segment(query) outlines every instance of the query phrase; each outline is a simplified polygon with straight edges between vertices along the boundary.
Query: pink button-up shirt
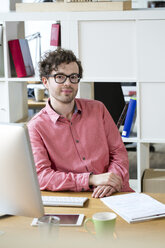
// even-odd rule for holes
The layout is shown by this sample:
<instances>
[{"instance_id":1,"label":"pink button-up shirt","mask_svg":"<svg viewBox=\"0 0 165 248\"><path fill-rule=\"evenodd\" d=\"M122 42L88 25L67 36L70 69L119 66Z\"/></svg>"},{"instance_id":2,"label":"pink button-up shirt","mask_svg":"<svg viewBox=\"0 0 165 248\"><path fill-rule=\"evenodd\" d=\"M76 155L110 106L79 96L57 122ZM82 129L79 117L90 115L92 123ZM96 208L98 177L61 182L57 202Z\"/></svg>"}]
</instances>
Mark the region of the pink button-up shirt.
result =
<instances>
[{"instance_id":1,"label":"pink button-up shirt","mask_svg":"<svg viewBox=\"0 0 165 248\"><path fill-rule=\"evenodd\" d=\"M129 187L128 159L127 152L121 138L118 130L113 120L108 111L102 103L98 101L82 99L75 99L76 103L76 109L70 121L56 113L50 106L48 102L45 108L42 109L28 124L29 133L38 177L41 190L61 191L65 190L76 191L86 191L90 190L89 183L89 177L90 173L99 174L107 172L113 172L121 176L123 183L122 191L132 191Z\"/></svg>"}]
</instances>

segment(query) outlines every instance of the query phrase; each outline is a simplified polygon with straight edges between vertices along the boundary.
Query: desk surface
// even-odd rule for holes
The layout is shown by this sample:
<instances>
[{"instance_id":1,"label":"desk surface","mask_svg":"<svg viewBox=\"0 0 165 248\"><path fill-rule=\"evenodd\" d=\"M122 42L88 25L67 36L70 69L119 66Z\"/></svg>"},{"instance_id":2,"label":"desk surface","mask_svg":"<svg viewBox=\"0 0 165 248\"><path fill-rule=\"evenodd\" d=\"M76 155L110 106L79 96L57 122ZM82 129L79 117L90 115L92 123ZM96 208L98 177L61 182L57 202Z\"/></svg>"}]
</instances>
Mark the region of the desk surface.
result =
<instances>
[{"instance_id":1,"label":"desk surface","mask_svg":"<svg viewBox=\"0 0 165 248\"><path fill-rule=\"evenodd\" d=\"M148 240L152 241L150 247L154 246L154 244L159 242L159 248L163 243L160 241L165 241L165 218L157 219L149 221L139 223L129 224L119 216L117 216L116 225L115 231L117 236L117 240L126 241L135 240L144 243L144 240ZM65 193L59 192L42 192L43 195L74 196L87 196L89 199L85 204L83 208L59 207L45 207L45 213L83 213L85 216L85 218L91 217L95 212L101 212L112 211L99 200L101 199L96 199L92 198L90 192L83 192L79 193L75 192L69 192ZM20 233L28 234L29 233L34 235L37 234L38 228L36 227L31 227L32 218L16 216L12 216L0 219L0 231L4 231L4 234L0 236L0 245L2 241L7 243L5 247L10 247L13 236L16 233L20 235ZM60 227L60 233L63 237L64 233L70 235L74 236L82 234L85 239L88 235L83 226L79 227ZM149 194L154 198L158 200L163 203L165 203L165 194ZM16 246L11 245L15 248Z\"/></svg>"}]
</instances>

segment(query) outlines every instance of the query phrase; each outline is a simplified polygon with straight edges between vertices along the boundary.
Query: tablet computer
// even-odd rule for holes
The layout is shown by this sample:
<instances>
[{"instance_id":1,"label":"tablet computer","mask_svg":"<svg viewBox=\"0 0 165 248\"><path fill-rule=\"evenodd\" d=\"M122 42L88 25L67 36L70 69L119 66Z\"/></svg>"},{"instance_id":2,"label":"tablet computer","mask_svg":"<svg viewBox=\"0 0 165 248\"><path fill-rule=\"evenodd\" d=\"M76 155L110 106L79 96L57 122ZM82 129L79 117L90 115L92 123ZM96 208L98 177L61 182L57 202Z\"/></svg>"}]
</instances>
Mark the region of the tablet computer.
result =
<instances>
[{"instance_id":1,"label":"tablet computer","mask_svg":"<svg viewBox=\"0 0 165 248\"><path fill-rule=\"evenodd\" d=\"M84 214L45 214L45 216L55 216L60 218L60 226L81 226L83 222L84 216ZM31 224L33 226L37 226L38 224L38 218L34 218Z\"/></svg>"}]
</instances>

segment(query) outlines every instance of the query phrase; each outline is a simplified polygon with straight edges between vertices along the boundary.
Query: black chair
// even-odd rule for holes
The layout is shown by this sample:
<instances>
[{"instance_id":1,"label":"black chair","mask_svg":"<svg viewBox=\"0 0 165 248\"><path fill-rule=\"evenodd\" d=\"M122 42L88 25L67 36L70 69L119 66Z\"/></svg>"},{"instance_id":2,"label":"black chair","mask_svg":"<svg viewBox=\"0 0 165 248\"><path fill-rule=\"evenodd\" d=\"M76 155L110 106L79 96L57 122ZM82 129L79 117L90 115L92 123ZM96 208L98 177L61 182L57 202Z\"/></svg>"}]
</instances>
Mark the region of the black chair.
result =
<instances>
[{"instance_id":1,"label":"black chair","mask_svg":"<svg viewBox=\"0 0 165 248\"><path fill-rule=\"evenodd\" d=\"M123 93L121 86L121 83L117 83L101 82L95 82L94 85L94 97L97 101L98 100L102 101L110 113L115 123L117 124L117 123L125 105L125 101Z\"/></svg>"},{"instance_id":2,"label":"black chair","mask_svg":"<svg viewBox=\"0 0 165 248\"><path fill-rule=\"evenodd\" d=\"M95 82L94 85L94 96L95 100L98 100L104 103L104 104L110 113L116 125L122 112L126 103L125 101L123 92L121 86L124 85L129 85L136 86L136 83L128 83L130 84L124 83L119 83L101 82ZM137 147L136 143L124 143L126 147L127 151L136 151ZM150 151L154 153L155 149L153 145L150 145Z\"/></svg>"}]
</instances>

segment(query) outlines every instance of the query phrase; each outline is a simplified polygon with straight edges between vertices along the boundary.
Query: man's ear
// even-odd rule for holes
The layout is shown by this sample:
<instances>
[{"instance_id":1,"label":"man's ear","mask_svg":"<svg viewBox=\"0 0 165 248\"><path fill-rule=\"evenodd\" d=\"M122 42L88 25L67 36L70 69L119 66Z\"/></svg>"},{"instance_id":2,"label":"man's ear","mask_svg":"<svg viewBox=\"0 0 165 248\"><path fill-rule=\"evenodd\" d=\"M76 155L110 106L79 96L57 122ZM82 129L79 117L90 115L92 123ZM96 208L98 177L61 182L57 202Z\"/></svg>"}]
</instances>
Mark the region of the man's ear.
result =
<instances>
[{"instance_id":1,"label":"man's ear","mask_svg":"<svg viewBox=\"0 0 165 248\"><path fill-rule=\"evenodd\" d=\"M48 79L46 77L42 77L42 81L46 89L49 89L48 84Z\"/></svg>"}]
</instances>

